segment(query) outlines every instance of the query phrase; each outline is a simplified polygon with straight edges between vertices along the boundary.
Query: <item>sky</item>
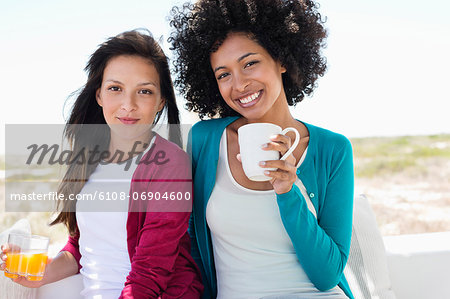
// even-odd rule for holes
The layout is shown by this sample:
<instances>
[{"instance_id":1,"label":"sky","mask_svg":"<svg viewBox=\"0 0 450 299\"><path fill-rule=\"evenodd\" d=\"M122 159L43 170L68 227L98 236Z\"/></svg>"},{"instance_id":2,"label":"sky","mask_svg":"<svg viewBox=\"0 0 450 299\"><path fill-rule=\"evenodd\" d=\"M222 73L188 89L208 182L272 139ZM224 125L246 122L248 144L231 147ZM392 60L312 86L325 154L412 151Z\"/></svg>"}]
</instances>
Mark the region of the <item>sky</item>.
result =
<instances>
[{"instance_id":1,"label":"sky","mask_svg":"<svg viewBox=\"0 0 450 299\"><path fill-rule=\"evenodd\" d=\"M328 62L328 72L320 79L313 95L297 105L292 112L297 119L341 133L349 137L388 136L450 133L449 101L450 39L450 2L445 0L418 1L396 0L361 1L351 0L319 0L321 14L327 18L328 40L324 53ZM0 0L0 101L0 152L4 152L5 124L63 124L70 106L69 95L85 84L86 76L83 70L90 54L107 38L124 31L139 28L147 28L160 40L167 55L171 57L167 40L170 30L168 19L170 8L185 1L171 0L160 1L142 0L118 1L114 0L42 1L22 0L12 1ZM185 111L183 97L179 95L178 100L182 113L182 123L192 123L196 119Z\"/></svg>"}]
</instances>

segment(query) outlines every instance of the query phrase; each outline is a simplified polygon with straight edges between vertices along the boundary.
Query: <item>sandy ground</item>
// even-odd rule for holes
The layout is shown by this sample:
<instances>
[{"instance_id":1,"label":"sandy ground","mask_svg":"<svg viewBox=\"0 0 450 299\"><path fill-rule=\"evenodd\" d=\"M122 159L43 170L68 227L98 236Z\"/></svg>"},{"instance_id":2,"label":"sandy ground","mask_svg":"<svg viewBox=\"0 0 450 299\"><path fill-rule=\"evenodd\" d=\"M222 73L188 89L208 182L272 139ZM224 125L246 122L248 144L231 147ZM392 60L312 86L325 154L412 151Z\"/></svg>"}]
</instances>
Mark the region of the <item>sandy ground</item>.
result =
<instances>
[{"instance_id":1,"label":"sandy ground","mask_svg":"<svg viewBox=\"0 0 450 299\"><path fill-rule=\"evenodd\" d=\"M435 163L429 161L428 166L428 170L425 175L414 176L400 173L394 174L388 177L376 178L357 178L355 182L355 194L363 193L366 194L375 213L380 230L383 236L392 235L409 234L433 232L446 231L450 231L450 161L444 162L440 160Z\"/></svg>"}]
</instances>

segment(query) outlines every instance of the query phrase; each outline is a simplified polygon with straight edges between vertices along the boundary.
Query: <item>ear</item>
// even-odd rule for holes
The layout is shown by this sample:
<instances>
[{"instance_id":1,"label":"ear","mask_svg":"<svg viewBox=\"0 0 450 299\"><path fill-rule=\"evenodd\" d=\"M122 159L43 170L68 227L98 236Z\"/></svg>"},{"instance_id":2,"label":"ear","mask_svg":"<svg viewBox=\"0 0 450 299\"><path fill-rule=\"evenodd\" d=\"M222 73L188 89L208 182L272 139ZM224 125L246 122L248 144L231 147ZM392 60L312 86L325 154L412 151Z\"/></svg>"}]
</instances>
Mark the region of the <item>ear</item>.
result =
<instances>
[{"instance_id":1,"label":"ear","mask_svg":"<svg viewBox=\"0 0 450 299\"><path fill-rule=\"evenodd\" d=\"M163 98L161 98L161 101L158 106L158 112L161 112L163 109L165 105L166 100Z\"/></svg>"},{"instance_id":2,"label":"ear","mask_svg":"<svg viewBox=\"0 0 450 299\"><path fill-rule=\"evenodd\" d=\"M100 94L100 89L101 88L97 89L96 94L96 100L99 106L102 107L102 100Z\"/></svg>"},{"instance_id":3,"label":"ear","mask_svg":"<svg viewBox=\"0 0 450 299\"><path fill-rule=\"evenodd\" d=\"M285 73L287 71L285 67L282 65L280 65L280 71L281 73Z\"/></svg>"}]
</instances>

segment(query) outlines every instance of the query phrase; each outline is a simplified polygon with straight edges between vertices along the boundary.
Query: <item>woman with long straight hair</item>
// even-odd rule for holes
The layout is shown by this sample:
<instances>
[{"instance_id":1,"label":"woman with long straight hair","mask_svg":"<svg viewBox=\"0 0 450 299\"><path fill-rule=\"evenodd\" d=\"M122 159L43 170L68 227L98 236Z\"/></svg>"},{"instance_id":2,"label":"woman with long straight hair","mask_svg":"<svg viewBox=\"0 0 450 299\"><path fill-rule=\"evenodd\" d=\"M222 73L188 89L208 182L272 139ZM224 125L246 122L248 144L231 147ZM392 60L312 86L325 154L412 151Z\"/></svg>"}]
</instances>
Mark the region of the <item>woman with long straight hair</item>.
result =
<instances>
[{"instance_id":1,"label":"woman with long straight hair","mask_svg":"<svg viewBox=\"0 0 450 299\"><path fill-rule=\"evenodd\" d=\"M190 254L190 242L187 231L190 214L192 186L190 163L186 153L180 147L179 112L176 103L167 58L159 45L149 32L133 30L109 38L91 56L86 68L88 79L78 95L65 128L65 135L72 149L71 162L58 190L66 199L59 208L60 212L51 224L63 223L68 229L70 235L67 244L47 266L43 279L38 282L27 281L23 276L13 280L27 287L36 287L56 281L80 272L83 276L84 288L81 294L87 298L199 298L202 288L199 271ZM169 142L151 129L156 124L165 110L169 125ZM163 201L164 195L171 196L170 200ZM3 246L3 253L8 252L8 246ZM94 201L81 200L87 197Z\"/></svg>"}]
</instances>

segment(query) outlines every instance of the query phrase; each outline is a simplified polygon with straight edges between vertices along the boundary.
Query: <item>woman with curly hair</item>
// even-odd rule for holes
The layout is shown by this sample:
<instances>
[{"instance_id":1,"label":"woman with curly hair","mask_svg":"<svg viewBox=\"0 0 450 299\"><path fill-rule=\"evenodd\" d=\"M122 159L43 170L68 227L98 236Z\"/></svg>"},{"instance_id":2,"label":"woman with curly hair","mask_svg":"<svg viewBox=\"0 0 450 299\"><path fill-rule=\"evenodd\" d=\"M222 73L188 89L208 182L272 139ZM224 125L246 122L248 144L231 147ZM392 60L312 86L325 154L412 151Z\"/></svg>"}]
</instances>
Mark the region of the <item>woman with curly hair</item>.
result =
<instances>
[{"instance_id":1,"label":"woman with curly hair","mask_svg":"<svg viewBox=\"0 0 450 299\"><path fill-rule=\"evenodd\" d=\"M174 29L169 39L176 56L175 71L178 76L174 83L186 97L188 109L198 113L201 118L209 117L214 119L200 121L191 129L194 184L194 204L190 227L194 257L201 269L205 290L204 298L353 298L343 272L348 258L352 228L353 188L353 161L351 144L344 136L295 119L288 109L313 92L318 77L323 75L326 69L325 58L320 55L327 35L316 2L305 0L202 0L172 10L173 18L171 25ZM261 161L260 167L277 169L264 171L271 181L256 182L246 178L239 156L238 128L249 123L273 123L283 128L295 127L301 135L299 144L286 160ZM264 146L264 150L277 150L282 156L291 146L291 136L279 134L271 137L271 141Z\"/></svg>"}]
</instances>

